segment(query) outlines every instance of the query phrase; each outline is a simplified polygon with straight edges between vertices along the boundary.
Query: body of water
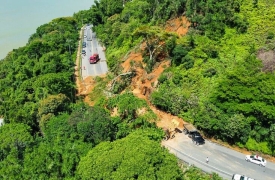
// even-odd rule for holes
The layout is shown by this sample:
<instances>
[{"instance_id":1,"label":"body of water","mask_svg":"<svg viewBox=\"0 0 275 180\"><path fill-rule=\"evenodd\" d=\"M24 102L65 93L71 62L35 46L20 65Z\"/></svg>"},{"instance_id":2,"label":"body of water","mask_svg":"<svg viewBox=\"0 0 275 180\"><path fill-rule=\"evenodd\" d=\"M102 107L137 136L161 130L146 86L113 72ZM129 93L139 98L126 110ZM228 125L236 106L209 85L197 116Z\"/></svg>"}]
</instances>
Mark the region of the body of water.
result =
<instances>
[{"instance_id":1,"label":"body of water","mask_svg":"<svg viewBox=\"0 0 275 180\"><path fill-rule=\"evenodd\" d=\"M35 32L37 27L46 23L50 22L51 20L59 17L72 16L74 12L78 12L80 10L85 10L90 8L94 2L91 0L0 0L0 59L3 59L12 49L16 49L23 46L27 43L29 37Z\"/></svg>"}]
</instances>

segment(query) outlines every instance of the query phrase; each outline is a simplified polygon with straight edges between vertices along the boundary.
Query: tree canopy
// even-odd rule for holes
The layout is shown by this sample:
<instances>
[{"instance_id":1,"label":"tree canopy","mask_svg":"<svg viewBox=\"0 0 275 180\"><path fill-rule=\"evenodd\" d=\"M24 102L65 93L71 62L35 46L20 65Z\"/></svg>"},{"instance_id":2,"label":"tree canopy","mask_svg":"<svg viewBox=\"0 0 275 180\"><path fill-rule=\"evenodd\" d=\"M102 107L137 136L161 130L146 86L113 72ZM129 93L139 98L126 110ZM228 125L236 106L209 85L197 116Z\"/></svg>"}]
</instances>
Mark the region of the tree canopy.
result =
<instances>
[{"instance_id":1,"label":"tree canopy","mask_svg":"<svg viewBox=\"0 0 275 180\"><path fill-rule=\"evenodd\" d=\"M275 7L270 1L228 0L213 1L167 0L102 0L94 2L90 9L81 11L70 17L58 18L38 27L35 33L31 35L26 46L11 51L0 63L0 117L5 119L5 125L0 127L0 179L184 179L207 178L195 168L191 168L183 174L175 157L159 145L164 133L155 124L157 117L149 108L146 101L138 98L132 93L131 80L135 73L134 68L132 75L121 79L114 87L114 94L107 92L105 88L112 77L123 73L121 65L131 52L142 53L143 61L138 66L145 69L148 74L163 60L171 61L159 78L149 98L151 104L164 111L181 117L186 121L193 123L206 135L252 150L274 155L275 151L275 118L274 73L275 25L274 21ZM97 100L92 108L84 104L81 98L76 96L74 69L79 37L79 30L86 23L93 24L93 29L106 48L106 55L110 72L106 77L96 78L97 85L90 97ZM181 24L177 27L189 28L186 34L180 35L168 32L165 25L168 19L171 27L176 28L173 19L181 20L186 18L192 25ZM212 179L220 179L215 174Z\"/></svg>"},{"instance_id":2,"label":"tree canopy","mask_svg":"<svg viewBox=\"0 0 275 180\"><path fill-rule=\"evenodd\" d=\"M100 144L90 151L88 152L87 156L83 157L80 162L77 171L77 173L80 179L149 179L183 179L183 175L176 163L176 159L173 155L169 154L167 150L161 147L160 144L152 139L152 135L158 133L152 129L144 129L142 130L138 130L123 139L112 142L106 142ZM160 136L155 138L162 137Z\"/></svg>"}]
</instances>

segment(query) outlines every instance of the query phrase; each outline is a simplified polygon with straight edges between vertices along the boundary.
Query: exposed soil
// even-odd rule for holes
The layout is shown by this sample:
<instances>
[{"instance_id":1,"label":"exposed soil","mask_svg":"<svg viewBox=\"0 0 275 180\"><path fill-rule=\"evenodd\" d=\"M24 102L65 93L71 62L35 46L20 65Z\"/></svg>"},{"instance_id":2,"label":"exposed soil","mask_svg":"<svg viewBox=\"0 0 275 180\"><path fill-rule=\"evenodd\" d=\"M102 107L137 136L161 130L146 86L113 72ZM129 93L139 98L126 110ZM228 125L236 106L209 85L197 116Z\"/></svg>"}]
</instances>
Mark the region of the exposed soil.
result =
<instances>
[{"instance_id":1,"label":"exposed soil","mask_svg":"<svg viewBox=\"0 0 275 180\"><path fill-rule=\"evenodd\" d=\"M162 111L158 109L150 103L149 98L151 93L157 88L158 84L158 79L160 75L164 70L166 68L170 66L170 60L165 58L158 62L156 64L152 72L148 74L143 67L147 66L142 62L142 57L141 52L131 52L127 57L125 61L122 63L123 73L129 72L135 70L136 74L132 79L131 85L131 90L134 95L142 99L146 100L149 106L158 117L157 126L164 129L168 129L172 130L176 127L182 129L183 127L184 120L178 117ZM92 77L88 77L82 81L79 77L78 79L79 71L79 56L77 56L76 65L76 82L79 96L83 96L85 102L92 106L94 103L90 99L88 95L91 93L94 87L95 83L94 79ZM182 17L173 19L168 21L165 27L165 30L171 32L176 32L180 37L186 34L188 30L190 24L184 16ZM212 141L245 154L252 154L248 151L234 146L234 147L222 142L218 141L214 139L209 139ZM275 162L275 158L264 156L265 158ZM114 109L112 116L117 115L117 109ZM140 51L144 48L145 44L140 45ZM80 47L78 50L80 55Z\"/></svg>"},{"instance_id":2,"label":"exposed soil","mask_svg":"<svg viewBox=\"0 0 275 180\"><path fill-rule=\"evenodd\" d=\"M188 31L188 29L190 25L190 23L185 16L183 16L178 18L172 19L168 21L167 22L165 27L166 31L172 32L176 32L179 36L181 36L185 35Z\"/></svg>"},{"instance_id":3,"label":"exposed soil","mask_svg":"<svg viewBox=\"0 0 275 180\"><path fill-rule=\"evenodd\" d=\"M260 49L262 50L259 50L257 54L257 58L259 58L262 62L263 64L262 71L267 72L274 72L275 68L275 51L273 50L265 51L264 49Z\"/></svg>"}]
</instances>

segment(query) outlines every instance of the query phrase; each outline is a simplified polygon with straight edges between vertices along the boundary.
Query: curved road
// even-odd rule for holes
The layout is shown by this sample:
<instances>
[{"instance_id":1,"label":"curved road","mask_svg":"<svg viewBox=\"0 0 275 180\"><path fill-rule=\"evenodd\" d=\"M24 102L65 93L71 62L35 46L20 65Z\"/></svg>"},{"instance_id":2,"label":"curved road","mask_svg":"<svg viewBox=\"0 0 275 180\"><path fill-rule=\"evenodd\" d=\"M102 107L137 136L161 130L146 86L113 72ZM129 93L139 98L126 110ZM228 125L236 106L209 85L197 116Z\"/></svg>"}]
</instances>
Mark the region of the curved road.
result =
<instances>
[{"instance_id":1,"label":"curved road","mask_svg":"<svg viewBox=\"0 0 275 180\"><path fill-rule=\"evenodd\" d=\"M226 179L231 179L233 174L238 174L245 175L251 178L258 180L275 180L275 164L268 161L266 167L261 167L258 165L245 161L245 154L240 153L235 151L219 145L208 141L203 145L198 146L192 143L192 140L188 136L183 133L177 133L175 138L167 141L163 141L162 144L168 148L171 153L175 154L178 158L196 166L204 171L209 172L216 172L222 177ZM209 157L209 162L207 165L205 162L207 157Z\"/></svg>"},{"instance_id":2,"label":"curved road","mask_svg":"<svg viewBox=\"0 0 275 180\"><path fill-rule=\"evenodd\" d=\"M219 145L211 142L207 140L204 145L196 146L188 136L183 133L178 133L175 138L167 141L163 141L162 144L168 148L170 152L174 153L178 158L183 160L198 167L203 170L210 173L215 172L225 179L231 179L233 174L241 174L253 178L257 180L275 180L275 164L268 161L266 167L261 167L255 164L251 163L245 161L245 154L240 153ZM82 68L82 72L81 74L83 79L89 76L97 76L101 75L106 74L108 70L106 60L105 54L102 47L99 43L96 37L96 34L91 30L91 26L84 27L83 40L87 44L85 48L83 48L86 52L86 56L82 55L82 59L81 64ZM99 53L100 61L95 64L89 64L89 57L94 53ZM209 163L207 164L205 163L206 157L209 157Z\"/></svg>"},{"instance_id":3,"label":"curved road","mask_svg":"<svg viewBox=\"0 0 275 180\"><path fill-rule=\"evenodd\" d=\"M94 32L92 32L92 26L87 26L84 28L83 35L83 42L86 42L86 46L87 47L83 48L86 52L86 55L80 55L82 56L81 65L82 72L81 74L83 79L84 79L89 76L98 76L103 75L107 73L108 69L106 61L105 53L103 50L103 48L96 37L96 33ZM95 53L98 53L99 55L100 61L99 61L95 64L90 64L89 61L90 56Z\"/></svg>"}]
</instances>

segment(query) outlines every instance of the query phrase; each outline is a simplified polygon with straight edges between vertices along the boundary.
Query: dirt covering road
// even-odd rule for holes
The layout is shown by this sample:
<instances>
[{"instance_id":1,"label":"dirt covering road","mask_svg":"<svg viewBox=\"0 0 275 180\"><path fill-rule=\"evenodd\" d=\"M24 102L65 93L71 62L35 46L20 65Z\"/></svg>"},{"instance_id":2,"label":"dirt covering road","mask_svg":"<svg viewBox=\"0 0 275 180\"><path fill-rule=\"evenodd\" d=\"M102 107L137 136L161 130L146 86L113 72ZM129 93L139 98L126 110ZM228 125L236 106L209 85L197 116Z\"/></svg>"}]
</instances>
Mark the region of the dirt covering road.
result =
<instances>
[{"instance_id":1,"label":"dirt covering road","mask_svg":"<svg viewBox=\"0 0 275 180\"><path fill-rule=\"evenodd\" d=\"M183 119L165 112L159 110L150 103L149 99L150 95L157 87L158 83L158 79L160 75L164 70L166 68L170 66L170 59L164 59L160 62L157 63L152 72L148 74L144 69L145 65L142 61L142 57L141 52L135 52L137 51L129 53L122 64L123 72L128 72L132 70L130 69L135 69L137 75L133 78L130 86L133 94L142 99L145 99L150 107L157 116L159 120L157 123L157 127L165 128L174 127L175 125L172 121L177 121L179 125L179 128L183 129L183 123L185 123ZM80 69L79 64L80 56L77 56L76 63L75 74L76 78L76 82L79 96L83 96L85 102L92 106L95 102L90 101L89 95L92 91L95 85L95 81L92 77L88 77L82 80L79 76L79 71ZM166 30L176 32L179 36L183 36L187 33L189 24L185 17L181 17L168 21L166 26ZM212 139L210 140L214 142L235 150L244 154L251 154L251 152L245 150L237 147L229 146L228 144ZM271 161L275 162L275 158L265 156L265 158ZM78 54L80 54L81 47L79 42ZM144 44L142 44L140 49L144 48ZM82 30L80 33L80 37L82 37Z\"/></svg>"}]
</instances>

